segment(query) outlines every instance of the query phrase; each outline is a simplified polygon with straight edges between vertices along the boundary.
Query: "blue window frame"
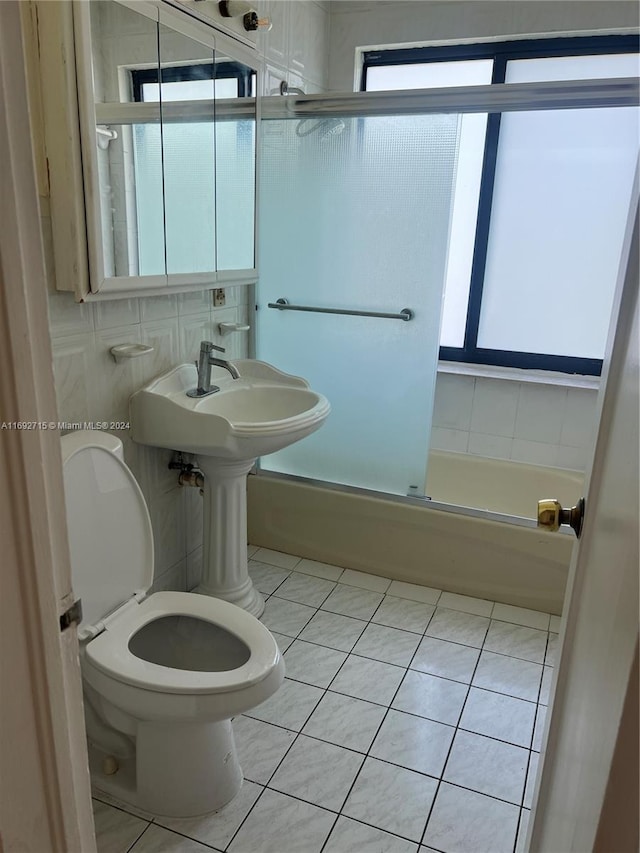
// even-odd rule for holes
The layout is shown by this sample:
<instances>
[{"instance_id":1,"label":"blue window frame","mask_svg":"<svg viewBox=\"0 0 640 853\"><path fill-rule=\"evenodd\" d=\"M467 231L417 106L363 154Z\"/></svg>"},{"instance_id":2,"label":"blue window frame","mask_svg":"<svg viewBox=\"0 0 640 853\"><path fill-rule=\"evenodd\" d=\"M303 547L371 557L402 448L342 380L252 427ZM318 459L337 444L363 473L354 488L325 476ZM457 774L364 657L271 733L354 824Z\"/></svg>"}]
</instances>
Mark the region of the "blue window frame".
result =
<instances>
[{"instance_id":1,"label":"blue window frame","mask_svg":"<svg viewBox=\"0 0 640 853\"><path fill-rule=\"evenodd\" d=\"M478 205L463 345L459 347L441 346L440 351L441 360L592 375L600 375L602 367L602 359L484 348L478 346L478 339L496 174L496 168L501 125L501 114L489 114L487 120ZM526 40L477 44L369 51L364 53L361 91L367 91L367 79L372 69L378 67L489 59L493 61L491 84L505 83L508 61L515 60L560 57L579 57L608 54L638 53L640 46L639 37L633 36L580 37Z\"/></svg>"},{"instance_id":2,"label":"blue window frame","mask_svg":"<svg viewBox=\"0 0 640 853\"><path fill-rule=\"evenodd\" d=\"M162 83L186 82L184 81L235 79L237 83L237 92L236 97L249 97L254 93L255 85L255 71L237 62L228 61L215 63L196 63L180 66L168 66L161 69ZM145 101L144 84L158 84L158 67L145 69L134 69L130 71L131 76L133 100L137 102Z\"/></svg>"}]
</instances>

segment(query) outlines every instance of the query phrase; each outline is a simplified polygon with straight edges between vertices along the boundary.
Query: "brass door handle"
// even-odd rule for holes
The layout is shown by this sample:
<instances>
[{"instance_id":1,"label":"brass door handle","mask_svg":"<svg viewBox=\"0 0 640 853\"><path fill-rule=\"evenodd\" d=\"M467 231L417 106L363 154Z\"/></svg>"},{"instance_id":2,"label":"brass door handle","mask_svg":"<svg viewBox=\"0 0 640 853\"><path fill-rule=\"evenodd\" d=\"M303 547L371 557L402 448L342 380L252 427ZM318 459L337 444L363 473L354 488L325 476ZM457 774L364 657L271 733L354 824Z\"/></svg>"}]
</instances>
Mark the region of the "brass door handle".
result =
<instances>
[{"instance_id":1,"label":"brass door handle","mask_svg":"<svg viewBox=\"0 0 640 853\"><path fill-rule=\"evenodd\" d=\"M568 525L573 529L577 538L580 538L583 522L585 503L584 498L580 498L577 504L569 509L564 509L556 499L546 499L538 501L537 526L551 532L555 532L559 529L561 525Z\"/></svg>"}]
</instances>

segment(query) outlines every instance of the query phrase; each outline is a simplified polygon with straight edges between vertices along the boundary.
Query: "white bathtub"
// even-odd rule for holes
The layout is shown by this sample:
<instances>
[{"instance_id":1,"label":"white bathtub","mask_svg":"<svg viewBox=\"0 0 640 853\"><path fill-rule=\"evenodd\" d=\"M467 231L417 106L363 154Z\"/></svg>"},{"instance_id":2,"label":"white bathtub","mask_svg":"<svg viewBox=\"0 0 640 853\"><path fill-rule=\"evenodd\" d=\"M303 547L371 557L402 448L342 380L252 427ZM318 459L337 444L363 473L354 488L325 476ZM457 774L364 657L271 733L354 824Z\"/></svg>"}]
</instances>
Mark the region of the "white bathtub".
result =
<instances>
[{"instance_id":1,"label":"white bathtub","mask_svg":"<svg viewBox=\"0 0 640 853\"><path fill-rule=\"evenodd\" d=\"M423 585L559 614L562 606L569 563L574 541L572 533L549 534L534 527L537 499L556 496L564 505L571 505L583 494L581 473L440 451L431 453L426 492L433 500L397 499L267 473L248 477L248 538L254 544L328 563Z\"/></svg>"},{"instance_id":2,"label":"white bathtub","mask_svg":"<svg viewBox=\"0 0 640 853\"><path fill-rule=\"evenodd\" d=\"M435 501L458 506L485 510L510 516L535 520L538 500L545 498L556 498L565 506L573 506L583 493L584 475L580 472L457 453L438 451L432 451L429 456L428 472L425 493Z\"/></svg>"}]
</instances>

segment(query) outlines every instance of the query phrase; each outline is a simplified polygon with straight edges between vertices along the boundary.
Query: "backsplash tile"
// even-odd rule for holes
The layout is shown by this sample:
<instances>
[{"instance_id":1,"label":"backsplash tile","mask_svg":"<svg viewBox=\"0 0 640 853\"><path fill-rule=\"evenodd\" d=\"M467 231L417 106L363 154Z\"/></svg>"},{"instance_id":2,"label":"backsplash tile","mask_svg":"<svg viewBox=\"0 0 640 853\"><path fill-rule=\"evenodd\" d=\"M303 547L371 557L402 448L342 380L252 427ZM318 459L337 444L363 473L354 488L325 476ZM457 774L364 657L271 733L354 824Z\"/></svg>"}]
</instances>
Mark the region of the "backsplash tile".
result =
<instances>
[{"instance_id":1,"label":"backsplash tile","mask_svg":"<svg viewBox=\"0 0 640 853\"><path fill-rule=\"evenodd\" d=\"M198 359L200 342L204 340L215 340L214 325L211 311L180 317L179 327L179 362L184 363L193 362Z\"/></svg>"},{"instance_id":2,"label":"backsplash tile","mask_svg":"<svg viewBox=\"0 0 640 853\"><path fill-rule=\"evenodd\" d=\"M202 293L94 303L75 303L71 294L50 293L50 319L59 420L70 423L129 421L129 397L154 377L179 363L196 360L201 339L210 339L228 347L227 357L238 358L248 356L249 335L240 333L221 338L213 319L211 290ZM135 444L127 429L112 430L123 442L126 461L140 485L150 510L156 540L155 557L155 578L162 578L161 589L169 589L173 578L183 590L196 584L200 572L202 537L202 499L195 489L182 489L178 484L177 472L167 468L173 451ZM246 322L249 302L253 299L251 287L235 285L226 289L227 303L219 321ZM110 353L111 347L123 343L145 343L154 346L154 353L117 364ZM205 311L190 313L191 308L205 305ZM81 333L68 334L76 327ZM98 319L94 330L94 311Z\"/></svg>"},{"instance_id":3,"label":"backsplash tile","mask_svg":"<svg viewBox=\"0 0 640 853\"><path fill-rule=\"evenodd\" d=\"M105 329L128 325L137 324L141 322L140 300L135 298L125 299L106 300L102 302L96 302L94 305L96 329Z\"/></svg>"},{"instance_id":4,"label":"backsplash tile","mask_svg":"<svg viewBox=\"0 0 640 853\"><path fill-rule=\"evenodd\" d=\"M83 422L92 419L94 408L93 384L95 380L94 359L94 336L90 334L80 334L52 339L54 375L58 401L58 415L60 420L71 423Z\"/></svg>"},{"instance_id":5,"label":"backsplash tile","mask_svg":"<svg viewBox=\"0 0 640 853\"><path fill-rule=\"evenodd\" d=\"M71 293L55 292L48 292L49 325L52 338L84 332L92 332L94 328L94 306L90 303L76 303Z\"/></svg>"},{"instance_id":6,"label":"backsplash tile","mask_svg":"<svg viewBox=\"0 0 640 853\"><path fill-rule=\"evenodd\" d=\"M141 322L144 323L148 321L161 320L178 316L178 295L168 295L166 296L157 296L140 299Z\"/></svg>"},{"instance_id":7,"label":"backsplash tile","mask_svg":"<svg viewBox=\"0 0 640 853\"><path fill-rule=\"evenodd\" d=\"M204 291L196 291L191 293L181 294L177 295L178 309L178 316L184 316L194 314L199 314L211 311L212 305L212 290L206 290Z\"/></svg>"}]
</instances>

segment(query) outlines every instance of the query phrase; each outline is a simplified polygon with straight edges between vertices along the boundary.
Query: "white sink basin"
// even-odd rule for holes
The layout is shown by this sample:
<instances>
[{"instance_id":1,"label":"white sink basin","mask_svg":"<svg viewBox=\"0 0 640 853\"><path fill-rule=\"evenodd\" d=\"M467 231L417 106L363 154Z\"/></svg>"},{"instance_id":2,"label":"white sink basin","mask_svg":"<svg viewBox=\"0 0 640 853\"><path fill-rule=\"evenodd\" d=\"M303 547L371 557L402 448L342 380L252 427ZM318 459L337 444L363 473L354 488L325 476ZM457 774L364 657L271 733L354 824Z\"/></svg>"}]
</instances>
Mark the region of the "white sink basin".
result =
<instances>
[{"instance_id":1,"label":"white sink basin","mask_svg":"<svg viewBox=\"0 0 640 853\"><path fill-rule=\"evenodd\" d=\"M305 380L281 372L266 363L254 360L233 361L240 373L240 379L234 379L224 368L212 367L211 382L220 387L220 391L205 397L197 398L188 397L186 392L197 385L197 370L193 364L183 364L173 369L133 395L130 404L132 438L140 443L226 459L251 459L277 451L305 437L318 429L329 414L330 404L324 396L311 390Z\"/></svg>"}]
</instances>

